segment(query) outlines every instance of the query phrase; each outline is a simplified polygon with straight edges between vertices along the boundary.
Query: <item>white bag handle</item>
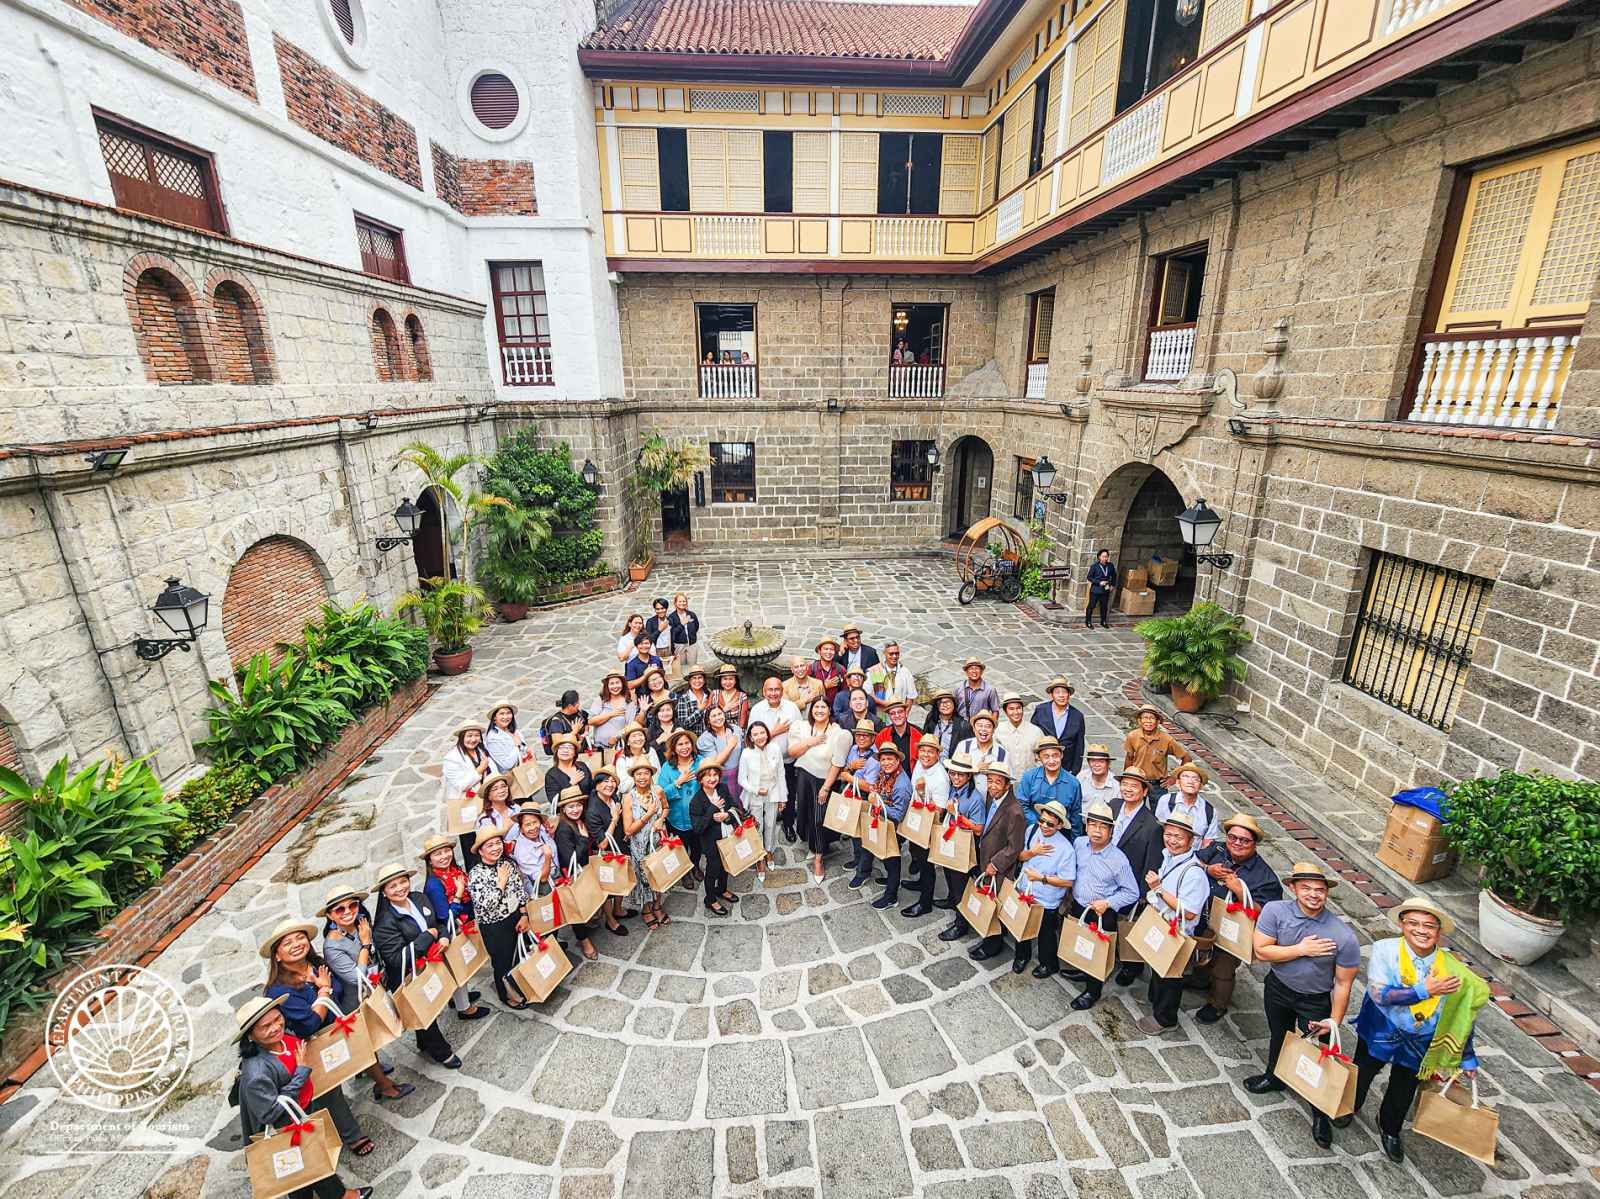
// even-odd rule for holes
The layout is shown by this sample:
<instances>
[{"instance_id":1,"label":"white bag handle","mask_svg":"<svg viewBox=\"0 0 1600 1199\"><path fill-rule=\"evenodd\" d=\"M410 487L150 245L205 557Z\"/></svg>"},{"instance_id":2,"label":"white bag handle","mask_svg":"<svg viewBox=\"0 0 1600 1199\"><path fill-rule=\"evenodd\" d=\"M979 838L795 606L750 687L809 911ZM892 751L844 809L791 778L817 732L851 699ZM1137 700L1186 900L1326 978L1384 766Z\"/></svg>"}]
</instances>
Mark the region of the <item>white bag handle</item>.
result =
<instances>
[{"instance_id":1,"label":"white bag handle","mask_svg":"<svg viewBox=\"0 0 1600 1199\"><path fill-rule=\"evenodd\" d=\"M1244 893L1243 906L1248 909L1253 909L1257 906L1253 903L1253 896L1248 885L1241 878L1240 885Z\"/></svg>"},{"instance_id":2,"label":"white bag handle","mask_svg":"<svg viewBox=\"0 0 1600 1199\"><path fill-rule=\"evenodd\" d=\"M1339 1028L1338 1024L1330 1021L1328 1037L1329 1047L1336 1053L1342 1053L1342 1047Z\"/></svg>"},{"instance_id":3,"label":"white bag handle","mask_svg":"<svg viewBox=\"0 0 1600 1199\"><path fill-rule=\"evenodd\" d=\"M1478 1092L1478 1082L1476 1072L1470 1079L1471 1087L1471 1108L1478 1108L1480 1104ZM1462 1071L1458 1069L1450 1075L1441 1088L1440 1093L1441 1098L1446 1094L1451 1086L1456 1084L1461 1075Z\"/></svg>"},{"instance_id":4,"label":"white bag handle","mask_svg":"<svg viewBox=\"0 0 1600 1199\"><path fill-rule=\"evenodd\" d=\"M346 1014L330 994L322 1000L331 1011L336 1018L344 1018Z\"/></svg>"},{"instance_id":5,"label":"white bag handle","mask_svg":"<svg viewBox=\"0 0 1600 1199\"><path fill-rule=\"evenodd\" d=\"M278 1105L284 1108L293 1123L307 1123L310 1118L304 1109L295 1100L280 1094L277 1098Z\"/></svg>"}]
</instances>

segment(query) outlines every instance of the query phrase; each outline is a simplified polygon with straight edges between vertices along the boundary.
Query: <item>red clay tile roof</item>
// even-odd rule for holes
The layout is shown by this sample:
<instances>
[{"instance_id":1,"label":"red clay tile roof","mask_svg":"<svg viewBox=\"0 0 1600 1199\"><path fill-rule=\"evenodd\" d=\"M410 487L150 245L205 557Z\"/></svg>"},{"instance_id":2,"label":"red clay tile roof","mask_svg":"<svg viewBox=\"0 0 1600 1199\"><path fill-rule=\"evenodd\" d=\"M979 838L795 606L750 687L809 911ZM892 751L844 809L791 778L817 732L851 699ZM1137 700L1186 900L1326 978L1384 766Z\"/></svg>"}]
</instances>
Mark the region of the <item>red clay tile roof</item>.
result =
<instances>
[{"instance_id":1,"label":"red clay tile roof","mask_svg":"<svg viewBox=\"0 0 1600 1199\"><path fill-rule=\"evenodd\" d=\"M617 13L581 43L587 50L682 54L809 56L862 59L940 62L948 58L976 5L875 3L834 0L638 0Z\"/></svg>"}]
</instances>

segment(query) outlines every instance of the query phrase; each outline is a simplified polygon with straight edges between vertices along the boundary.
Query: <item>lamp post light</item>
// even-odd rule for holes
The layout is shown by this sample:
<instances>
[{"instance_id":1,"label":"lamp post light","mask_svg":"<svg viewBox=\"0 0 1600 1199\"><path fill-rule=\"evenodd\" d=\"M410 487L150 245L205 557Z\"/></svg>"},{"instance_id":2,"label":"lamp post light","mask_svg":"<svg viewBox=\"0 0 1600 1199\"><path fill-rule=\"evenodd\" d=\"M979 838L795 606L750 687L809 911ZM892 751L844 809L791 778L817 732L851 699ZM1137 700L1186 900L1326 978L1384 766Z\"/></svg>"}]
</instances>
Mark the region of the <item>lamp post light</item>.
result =
<instances>
[{"instance_id":1,"label":"lamp post light","mask_svg":"<svg viewBox=\"0 0 1600 1199\"><path fill-rule=\"evenodd\" d=\"M124 447L113 447L99 450L85 455L85 460L93 471L97 473L109 473L121 466L127 457L129 450Z\"/></svg>"},{"instance_id":2,"label":"lamp post light","mask_svg":"<svg viewBox=\"0 0 1600 1199\"><path fill-rule=\"evenodd\" d=\"M580 476L584 484L592 490L597 490L599 477L597 468L590 458L586 459L580 471Z\"/></svg>"},{"instance_id":3,"label":"lamp post light","mask_svg":"<svg viewBox=\"0 0 1600 1199\"><path fill-rule=\"evenodd\" d=\"M423 513L421 509L414 505L408 497L403 497L401 503L393 513L393 518L403 535L379 537L376 543L380 552L386 552L399 546L411 543L420 525Z\"/></svg>"},{"instance_id":4,"label":"lamp post light","mask_svg":"<svg viewBox=\"0 0 1600 1199\"><path fill-rule=\"evenodd\" d=\"M931 441L927 443L926 460L930 473L937 473L941 468L941 455L936 443Z\"/></svg>"},{"instance_id":5,"label":"lamp post light","mask_svg":"<svg viewBox=\"0 0 1600 1199\"><path fill-rule=\"evenodd\" d=\"M175 636L161 639L137 638L134 643L135 652L141 660L158 661L175 648L187 652L207 623L209 598L206 594L184 584L174 577L168 577L164 590L158 597L151 609Z\"/></svg>"},{"instance_id":6,"label":"lamp post light","mask_svg":"<svg viewBox=\"0 0 1600 1199\"><path fill-rule=\"evenodd\" d=\"M1045 454L1034 465L1031 472L1037 496L1055 503L1060 506L1065 506L1070 497L1066 492L1055 492L1051 490L1059 471Z\"/></svg>"},{"instance_id":7,"label":"lamp post light","mask_svg":"<svg viewBox=\"0 0 1600 1199\"><path fill-rule=\"evenodd\" d=\"M1231 553L1206 553L1214 541L1222 523L1221 518L1208 507L1204 499L1200 498L1190 507L1176 517L1185 543L1194 552L1197 562L1211 565L1226 570L1232 566L1234 557Z\"/></svg>"}]
</instances>

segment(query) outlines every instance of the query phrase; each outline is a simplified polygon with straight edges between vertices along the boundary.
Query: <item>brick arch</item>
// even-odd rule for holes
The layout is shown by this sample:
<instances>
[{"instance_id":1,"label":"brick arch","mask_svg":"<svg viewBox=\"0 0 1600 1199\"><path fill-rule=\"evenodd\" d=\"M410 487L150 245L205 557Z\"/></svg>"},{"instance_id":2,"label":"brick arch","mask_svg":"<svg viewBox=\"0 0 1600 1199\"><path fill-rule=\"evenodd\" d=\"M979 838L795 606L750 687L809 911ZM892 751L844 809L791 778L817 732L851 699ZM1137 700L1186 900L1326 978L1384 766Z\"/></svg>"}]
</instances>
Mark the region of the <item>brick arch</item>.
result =
<instances>
[{"instance_id":1,"label":"brick arch","mask_svg":"<svg viewBox=\"0 0 1600 1199\"><path fill-rule=\"evenodd\" d=\"M13 660L0 667L0 764L34 780L41 778L57 760L63 757L74 763L78 760L78 752L65 719L52 693L30 672ZM7 831L16 824L17 810L9 805L0 805L0 834Z\"/></svg>"},{"instance_id":2,"label":"brick arch","mask_svg":"<svg viewBox=\"0 0 1600 1199\"><path fill-rule=\"evenodd\" d=\"M275 648L278 642L298 640L305 625L317 617L323 604L331 598L325 569L318 554L304 542L288 536L272 535L250 545L232 566L223 594L221 627L229 661L236 670L258 653L267 650L275 661L279 656Z\"/></svg>"},{"instance_id":3,"label":"brick arch","mask_svg":"<svg viewBox=\"0 0 1600 1199\"><path fill-rule=\"evenodd\" d=\"M1153 462L1129 461L1114 467L1097 481L1079 529L1079 578L1085 578L1099 548L1109 549L1120 572L1146 561L1153 549L1165 557L1182 553L1182 542L1174 517L1201 493L1181 460L1165 452ZM1193 598L1192 565L1186 564L1178 594ZM1218 514L1226 521L1229 514L1219 510Z\"/></svg>"},{"instance_id":4,"label":"brick arch","mask_svg":"<svg viewBox=\"0 0 1600 1199\"><path fill-rule=\"evenodd\" d=\"M376 374L379 382L404 382L409 377L408 366L402 345L400 333L390 312L380 304L373 304L369 318L369 330Z\"/></svg>"},{"instance_id":5,"label":"brick arch","mask_svg":"<svg viewBox=\"0 0 1600 1199\"><path fill-rule=\"evenodd\" d=\"M124 292L139 355L150 381L162 385L212 381L214 377L211 351L212 333L205 306L196 300L198 293L192 279L170 258L145 252L132 258L124 269Z\"/></svg>"},{"instance_id":6,"label":"brick arch","mask_svg":"<svg viewBox=\"0 0 1600 1199\"><path fill-rule=\"evenodd\" d=\"M276 379L275 357L266 327L265 310L258 292L248 278L236 271L216 269L206 277L205 292L210 302L218 381L240 384L264 384Z\"/></svg>"},{"instance_id":7,"label":"brick arch","mask_svg":"<svg viewBox=\"0 0 1600 1199\"><path fill-rule=\"evenodd\" d=\"M404 319L405 336L410 357L411 377L420 381L431 381L433 377L433 370L426 337L420 317L414 312L408 312Z\"/></svg>"}]
</instances>

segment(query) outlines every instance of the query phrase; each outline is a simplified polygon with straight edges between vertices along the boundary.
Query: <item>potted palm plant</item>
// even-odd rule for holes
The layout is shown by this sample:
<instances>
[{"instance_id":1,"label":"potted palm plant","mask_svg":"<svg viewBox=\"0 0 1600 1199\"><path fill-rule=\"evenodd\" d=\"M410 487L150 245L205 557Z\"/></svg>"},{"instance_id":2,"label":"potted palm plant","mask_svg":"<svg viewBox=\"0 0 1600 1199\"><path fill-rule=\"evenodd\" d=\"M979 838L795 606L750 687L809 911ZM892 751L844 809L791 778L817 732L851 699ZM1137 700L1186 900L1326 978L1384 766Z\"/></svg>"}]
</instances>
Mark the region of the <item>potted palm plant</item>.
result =
<instances>
[{"instance_id":1,"label":"potted palm plant","mask_svg":"<svg viewBox=\"0 0 1600 1199\"><path fill-rule=\"evenodd\" d=\"M1506 770L1494 777L1471 778L1447 787L1443 821L1445 836L1464 861L1480 867L1479 935L1486 949L1505 960L1520 964L1532 963L1555 945L1571 922L1600 910L1600 784Z\"/></svg>"},{"instance_id":2,"label":"potted palm plant","mask_svg":"<svg viewBox=\"0 0 1600 1199\"><path fill-rule=\"evenodd\" d=\"M502 619L512 622L524 619L530 605L539 601L544 591L545 583L537 558L538 548L552 534L551 524L545 511L508 504L493 506L486 514L482 523L485 536L484 552L479 567L481 576L498 601L498 608Z\"/></svg>"},{"instance_id":3,"label":"potted palm plant","mask_svg":"<svg viewBox=\"0 0 1600 1199\"><path fill-rule=\"evenodd\" d=\"M446 497L453 502L461 517L461 565L459 576L463 581L469 578L470 536L472 524L494 507L510 507L509 501L462 484L457 478L467 467L483 464L479 456L469 453L445 455L426 443L420 441L407 444L397 455L391 470L401 465L410 465L424 477L427 486L439 499L442 514ZM448 575L453 556L451 552L449 520L440 519L441 555Z\"/></svg>"},{"instance_id":4,"label":"potted palm plant","mask_svg":"<svg viewBox=\"0 0 1600 1199\"><path fill-rule=\"evenodd\" d=\"M1134 628L1147 642L1143 666L1146 681L1153 687L1166 687L1179 711L1196 712L1223 692L1230 683L1244 680L1248 666L1236 651L1252 639L1241 619L1213 603L1203 601L1180 616L1144 620Z\"/></svg>"},{"instance_id":5,"label":"potted palm plant","mask_svg":"<svg viewBox=\"0 0 1600 1199\"><path fill-rule=\"evenodd\" d=\"M709 465L709 452L704 446L685 442L672 443L657 432L646 436L638 453L632 478L634 524L629 569L630 579L638 583L648 577L653 563L653 554L650 542L651 514L658 507L660 494L689 484L696 472Z\"/></svg>"},{"instance_id":6,"label":"potted palm plant","mask_svg":"<svg viewBox=\"0 0 1600 1199\"><path fill-rule=\"evenodd\" d=\"M488 601L483 589L474 584L440 578L422 580L425 585L402 596L396 607L397 614L415 611L419 613L434 645L434 659L441 673L452 675L463 673L470 665L472 657L471 639L481 630L489 614Z\"/></svg>"}]
</instances>

